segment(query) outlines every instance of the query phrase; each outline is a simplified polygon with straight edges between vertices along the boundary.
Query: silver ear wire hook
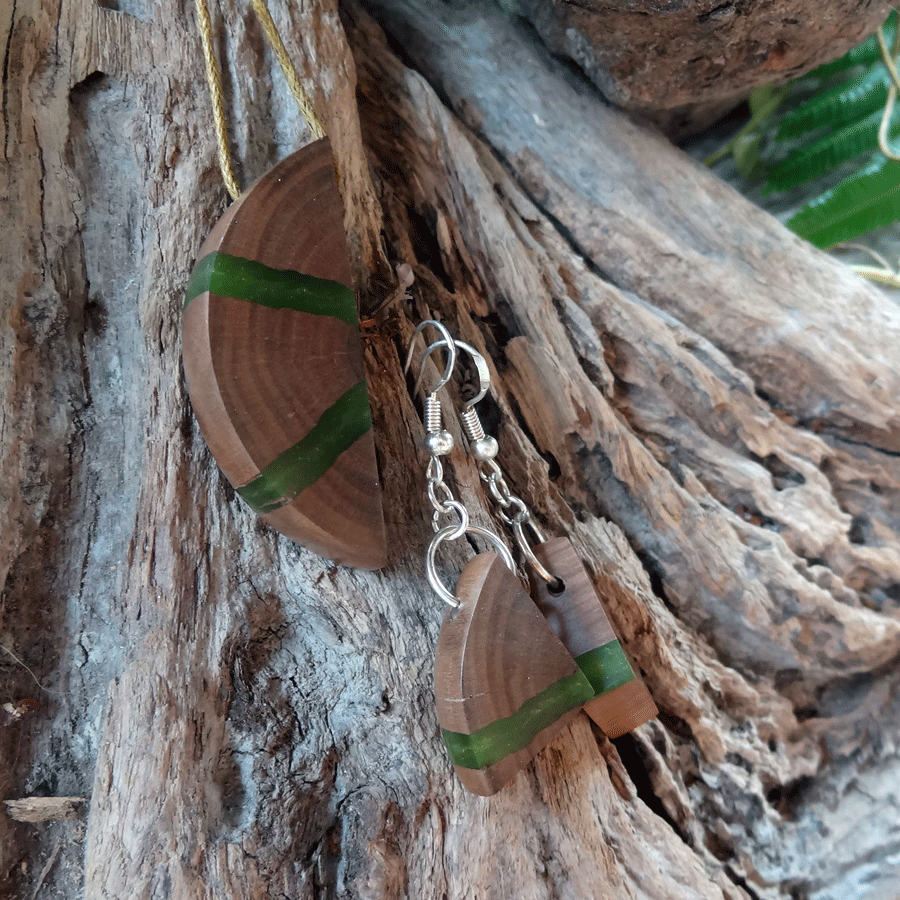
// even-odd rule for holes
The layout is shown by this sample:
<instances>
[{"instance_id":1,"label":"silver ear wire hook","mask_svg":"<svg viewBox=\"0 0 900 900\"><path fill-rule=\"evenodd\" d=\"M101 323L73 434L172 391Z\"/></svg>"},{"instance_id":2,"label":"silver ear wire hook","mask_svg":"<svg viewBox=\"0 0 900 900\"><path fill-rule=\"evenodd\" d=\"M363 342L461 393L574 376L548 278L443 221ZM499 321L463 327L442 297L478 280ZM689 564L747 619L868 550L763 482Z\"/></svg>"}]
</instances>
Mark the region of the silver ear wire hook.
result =
<instances>
[{"instance_id":1,"label":"silver ear wire hook","mask_svg":"<svg viewBox=\"0 0 900 900\"><path fill-rule=\"evenodd\" d=\"M480 388L478 393L472 398L464 403L464 409L471 409L489 393L491 386L490 372L485 358L482 354L469 344L462 341L456 341L457 347L463 349L470 355L478 375Z\"/></svg>"},{"instance_id":2,"label":"silver ear wire hook","mask_svg":"<svg viewBox=\"0 0 900 900\"><path fill-rule=\"evenodd\" d=\"M443 348L448 356L444 373L433 388L426 393L424 401L425 448L430 456L426 470L427 489L426 494L433 511L432 526L435 534L430 543L426 555L426 573L429 583L441 599L454 608L460 607L460 601L441 582L436 569L436 553L445 541L457 540L467 534L480 536L490 542L513 572L515 567L512 555L498 535L470 523L469 513L444 481L444 472L441 458L452 451L454 444L452 435L442 427L441 407L437 392L448 383L455 368L458 356L457 345L444 325L434 320L424 320L415 330L411 337L404 372L408 371L412 362L415 337L429 326L440 331L441 339L427 347L422 357L420 369L414 385L414 393L419 390L428 359L435 350ZM476 367L482 380L483 397L489 387L489 374L483 357L467 345L462 348L480 357L480 364L476 359ZM451 524L442 524L445 517L456 518Z\"/></svg>"},{"instance_id":3,"label":"silver ear wire hook","mask_svg":"<svg viewBox=\"0 0 900 900\"><path fill-rule=\"evenodd\" d=\"M476 396L463 404L460 419L468 441L470 453L477 462L479 473L497 507L497 514L512 531L517 545L534 572L555 590L561 589L562 583L559 578L547 570L534 553L531 543L525 533L527 527L536 543L545 543L544 535L535 522L528 507L522 499L512 493L496 460L499 448L496 438L486 434L475 406L489 393L491 384L487 361L481 353L469 344L459 340L453 340L455 348L462 350L471 357L478 376L480 389ZM427 348L423 360L440 347L447 347L447 335Z\"/></svg>"},{"instance_id":4,"label":"silver ear wire hook","mask_svg":"<svg viewBox=\"0 0 900 900\"><path fill-rule=\"evenodd\" d=\"M436 384L428 394L432 395L445 386L450 380L457 361L457 352L455 343L446 327L441 323L435 320L424 320L416 328L410 338L407 355L403 370L404 374L409 371L414 353L414 340L427 327L432 326L442 334L442 340L428 347L423 355L421 365L414 385L413 392L418 392L424 375L426 361L435 348L442 346L446 348L448 355L444 373Z\"/></svg>"},{"instance_id":5,"label":"silver ear wire hook","mask_svg":"<svg viewBox=\"0 0 900 900\"><path fill-rule=\"evenodd\" d=\"M464 402L463 409L469 409L479 402L489 393L491 386L490 372L485 357L471 345L458 339L454 339L453 343L457 351L461 349L470 356L475 367L479 381L479 392L471 399ZM445 339L433 343L426 349L423 360L429 356L437 349L448 346Z\"/></svg>"},{"instance_id":6,"label":"silver ear wire hook","mask_svg":"<svg viewBox=\"0 0 900 900\"><path fill-rule=\"evenodd\" d=\"M485 357L471 345L455 338L453 342L457 350L462 350L470 356L479 380L479 390L474 397L464 402L460 416L462 426L468 440L471 453L480 462L493 459L497 455L498 447L496 439L486 434L475 406L490 392L491 386L490 372ZM423 360L437 349L446 346L446 341L443 339L430 345L426 350Z\"/></svg>"},{"instance_id":7,"label":"silver ear wire hook","mask_svg":"<svg viewBox=\"0 0 900 900\"><path fill-rule=\"evenodd\" d=\"M435 348L443 346L448 354L444 373L433 388L426 393L424 400L424 422L426 433L426 448L432 457L429 467L429 484L431 493L431 472L435 473L438 481L442 484L439 457L450 453L454 446L452 435L442 427L442 414L437 392L448 383L454 371L457 359L457 349L449 332L443 324L435 320L424 320L415 329L411 337L404 369L404 373L408 371L412 362L415 337L427 327L433 327L442 334L441 340L427 348L421 360L420 368L413 388L414 394L418 391L424 375L427 360Z\"/></svg>"}]
</instances>

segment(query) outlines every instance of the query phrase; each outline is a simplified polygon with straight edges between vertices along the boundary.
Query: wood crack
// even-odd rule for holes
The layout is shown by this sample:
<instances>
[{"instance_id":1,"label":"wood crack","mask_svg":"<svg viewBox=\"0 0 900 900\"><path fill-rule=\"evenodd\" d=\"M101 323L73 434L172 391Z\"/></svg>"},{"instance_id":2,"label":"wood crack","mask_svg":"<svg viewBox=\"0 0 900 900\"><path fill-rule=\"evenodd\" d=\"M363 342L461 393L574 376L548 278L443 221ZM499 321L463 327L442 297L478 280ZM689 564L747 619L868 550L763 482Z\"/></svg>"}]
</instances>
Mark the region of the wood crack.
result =
<instances>
[{"instance_id":1,"label":"wood crack","mask_svg":"<svg viewBox=\"0 0 900 900\"><path fill-rule=\"evenodd\" d=\"M10 131L9 96L10 84L10 61L13 35L15 30L16 20L16 8L17 0L12 0L9 12L9 20L10 24L5 45L3 61L3 85L2 110L4 157L6 162L10 162L10 142L11 138Z\"/></svg>"}]
</instances>

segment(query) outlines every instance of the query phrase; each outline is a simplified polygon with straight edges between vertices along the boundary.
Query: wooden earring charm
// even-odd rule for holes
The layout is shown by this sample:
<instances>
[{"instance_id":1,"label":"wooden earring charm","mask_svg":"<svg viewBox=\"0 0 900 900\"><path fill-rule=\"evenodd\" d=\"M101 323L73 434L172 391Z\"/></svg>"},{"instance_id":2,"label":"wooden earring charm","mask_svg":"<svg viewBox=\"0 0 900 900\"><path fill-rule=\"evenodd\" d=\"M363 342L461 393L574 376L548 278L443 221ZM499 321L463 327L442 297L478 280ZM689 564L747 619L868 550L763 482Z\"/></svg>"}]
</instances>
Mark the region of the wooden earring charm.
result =
<instances>
[{"instance_id":1,"label":"wooden earring charm","mask_svg":"<svg viewBox=\"0 0 900 900\"><path fill-rule=\"evenodd\" d=\"M560 580L562 590L557 589L542 578L534 578L534 600L551 627L571 654L592 686L592 698L583 708L610 738L619 737L657 716L658 710L643 681L635 673L616 635L585 569L570 541L562 536L536 545L532 550L542 566Z\"/></svg>"},{"instance_id":2,"label":"wooden earring charm","mask_svg":"<svg viewBox=\"0 0 900 900\"><path fill-rule=\"evenodd\" d=\"M493 552L477 555L463 570L455 589L460 606L446 613L436 648L435 685L438 718L446 746L459 778L471 792L487 797L502 787L576 717L582 705L594 696L594 689L505 561Z\"/></svg>"},{"instance_id":3,"label":"wooden earring charm","mask_svg":"<svg viewBox=\"0 0 900 900\"><path fill-rule=\"evenodd\" d=\"M457 348L444 326L431 320L421 323L413 337L428 325L441 332L442 341L426 349L425 359L440 345L448 355L445 370L437 385L426 395L424 404L425 446L430 456L426 472L435 533L426 552L426 574L433 589L450 607L443 621L436 648L435 687L438 719L449 756L462 783L473 793L486 796L497 792L565 727L595 693L591 685L517 578L511 553L495 533L470 524L468 513L444 481L442 458L453 450L453 438L442 426L442 415L437 391L448 382L456 361ZM436 574L435 559L441 544L469 535L477 535L491 543L496 551L477 555L463 570L453 595ZM458 521L441 528L444 516ZM412 345L405 367L412 361Z\"/></svg>"},{"instance_id":4,"label":"wooden earring charm","mask_svg":"<svg viewBox=\"0 0 900 900\"><path fill-rule=\"evenodd\" d=\"M183 319L183 359L188 391L202 432L218 464L237 492L266 522L296 542L340 563L367 569L379 569L386 561L385 531L359 329L339 193L330 142L323 137L283 160L245 192L224 214L201 249L187 289Z\"/></svg>"}]
</instances>

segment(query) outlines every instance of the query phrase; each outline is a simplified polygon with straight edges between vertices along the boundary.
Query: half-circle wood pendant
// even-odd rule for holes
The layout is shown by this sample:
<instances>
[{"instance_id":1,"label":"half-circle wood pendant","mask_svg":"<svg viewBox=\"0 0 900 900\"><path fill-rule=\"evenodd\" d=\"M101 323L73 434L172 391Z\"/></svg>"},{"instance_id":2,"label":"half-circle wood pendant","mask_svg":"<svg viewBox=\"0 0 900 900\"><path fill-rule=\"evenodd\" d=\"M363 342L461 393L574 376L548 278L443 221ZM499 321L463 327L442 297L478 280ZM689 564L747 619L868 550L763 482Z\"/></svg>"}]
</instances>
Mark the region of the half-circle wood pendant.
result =
<instances>
[{"instance_id":1,"label":"half-circle wood pendant","mask_svg":"<svg viewBox=\"0 0 900 900\"><path fill-rule=\"evenodd\" d=\"M385 532L355 296L352 289L342 205L329 141L324 137L281 161L228 208L201 249L187 289L183 321L183 360L188 390L199 425L218 464L239 495L270 525L300 544L338 562L367 569L381 568L386 562Z\"/></svg>"},{"instance_id":2,"label":"half-circle wood pendant","mask_svg":"<svg viewBox=\"0 0 900 900\"><path fill-rule=\"evenodd\" d=\"M575 717L583 704L593 698L595 691L515 576L497 554L487 553L477 555L461 573L455 592L462 605L446 614L437 642L435 686L438 718L446 746L460 780L471 792L484 796L494 794L536 755Z\"/></svg>"},{"instance_id":3,"label":"half-circle wood pendant","mask_svg":"<svg viewBox=\"0 0 900 900\"><path fill-rule=\"evenodd\" d=\"M571 542L566 537L559 537L533 547L535 554L543 566L563 581L565 589L553 594L543 579L535 579L535 602L553 629L593 686L593 697L583 708L610 738L619 737L658 715L658 710L642 679L635 673L617 637L588 575Z\"/></svg>"}]
</instances>

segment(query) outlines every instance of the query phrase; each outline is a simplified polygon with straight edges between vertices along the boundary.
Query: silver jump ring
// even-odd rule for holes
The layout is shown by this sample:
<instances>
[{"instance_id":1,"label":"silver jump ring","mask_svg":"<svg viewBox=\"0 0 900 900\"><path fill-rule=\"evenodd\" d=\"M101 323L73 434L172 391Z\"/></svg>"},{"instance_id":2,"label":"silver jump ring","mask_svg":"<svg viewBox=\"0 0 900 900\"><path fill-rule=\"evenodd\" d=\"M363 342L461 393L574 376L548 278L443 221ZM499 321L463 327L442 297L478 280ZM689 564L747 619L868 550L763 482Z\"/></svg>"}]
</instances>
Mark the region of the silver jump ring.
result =
<instances>
[{"instance_id":1,"label":"silver jump ring","mask_svg":"<svg viewBox=\"0 0 900 900\"><path fill-rule=\"evenodd\" d=\"M450 500L445 503L442 508L436 509L432 517L433 530L436 532L443 530L439 524L439 519L442 514L449 515L455 511L459 518L459 522L455 527L455 533L450 534L446 540L455 540L462 536L468 529L470 525L469 513L461 502L454 500Z\"/></svg>"},{"instance_id":2,"label":"silver jump ring","mask_svg":"<svg viewBox=\"0 0 900 900\"><path fill-rule=\"evenodd\" d=\"M512 494L505 480L501 478L500 480L492 479L488 480L488 488L491 495L495 501L501 508L506 509L513 503L514 499Z\"/></svg>"},{"instance_id":3,"label":"silver jump ring","mask_svg":"<svg viewBox=\"0 0 900 900\"><path fill-rule=\"evenodd\" d=\"M514 521L511 526L518 546L522 553L537 575L554 589L560 588L563 583L561 579L549 572L537 558L524 534L524 526L528 525L537 543L543 543L545 539L543 533L534 521L530 518L525 521Z\"/></svg>"},{"instance_id":4,"label":"silver jump ring","mask_svg":"<svg viewBox=\"0 0 900 900\"><path fill-rule=\"evenodd\" d=\"M494 459L484 460L479 467L479 474L481 479L487 483L493 483L503 478L502 471Z\"/></svg>"},{"instance_id":5,"label":"silver jump ring","mask_svg":"<svg viewBox=\"0 0 900 900\"><path fill-rule=\"evenodd\" d=\"M436 570L436 553L442 543L447 540L456 539L464 534L473 534L483 538L491 543L510 570L515 573L515 565L510 551L497 535L479 526L470 525L461 531L459 525L450 525L435 534L430 543L426 552L426 561L425 566L427 578L432 589L452 608L459 608L461 602L454 594L449 591L441 581Z\"/></svg>"},{"instance_id":6,"label":"silver jump ring","mask_svg":"<svg viewBox=\"0 0 900 900\"><path fill-rule=\"evenodd\" d=\"M429 482L442 482L443 478L443 466L438 456L431 456L426 467L426 477Z\"/></svg>"},{"instance_id":7,"label":"silver jump ring","mask_svg":"<svg viewBox=\"0 0 900 900\"><path fill-rule=\"evenodd\" d=\"M511 496L509 501L503 505L498 502L499 507L496 512L499 518L507 525L511 527L517 524L526 524L531 520L531 515L525 503L519 497ZM517 507L517 511L510 515L506 510L511 507Z\"/></svg>"}]
</instances>

